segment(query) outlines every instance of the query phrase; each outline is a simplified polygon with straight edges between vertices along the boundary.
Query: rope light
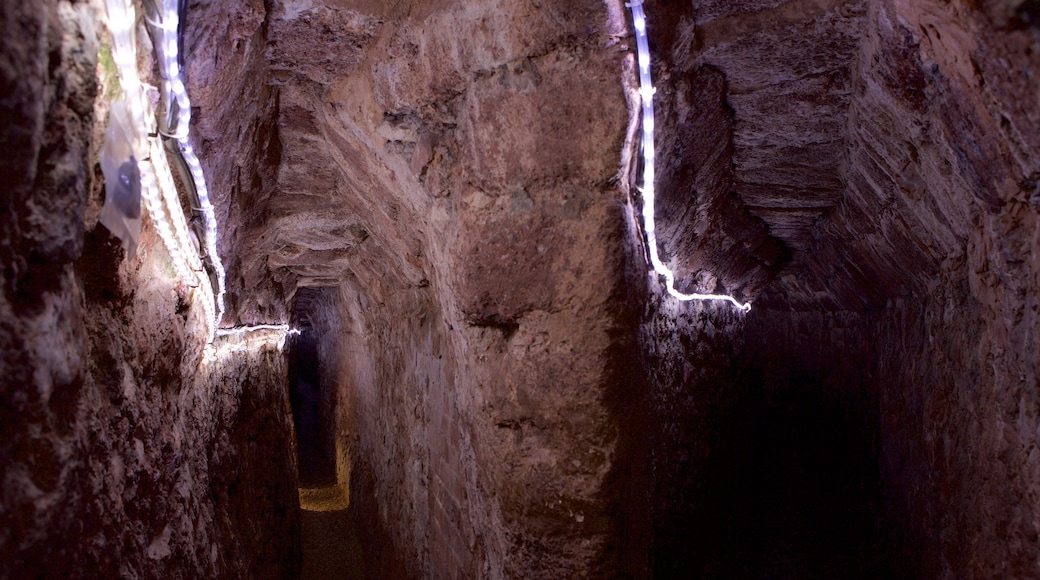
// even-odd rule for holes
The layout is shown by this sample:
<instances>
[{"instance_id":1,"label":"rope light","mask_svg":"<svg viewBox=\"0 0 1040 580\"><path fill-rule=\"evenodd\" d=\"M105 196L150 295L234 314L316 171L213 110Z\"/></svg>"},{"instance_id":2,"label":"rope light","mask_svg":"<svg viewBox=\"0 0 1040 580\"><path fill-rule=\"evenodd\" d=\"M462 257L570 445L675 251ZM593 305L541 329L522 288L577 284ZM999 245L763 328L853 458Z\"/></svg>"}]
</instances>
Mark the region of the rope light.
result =
<instances>
[{"instance_id":1,"label":"rope light","mask_svg":"<svg viewBox=\"0 0 1040 580\"><path fill-rule=\"evenodd\" d=\"M181 206L177 188L169 164L165 162L167 158L163 145L160 138L154 138L150 140L151 150L151 158L155 160L154 164L160 192L168 214L173 227L173 234L179 246L185 250L187 260L193 272L202 272L203 266L200 258L191 240L188 224Z\"/></svg>"},{"instance_id":2,"label":"rope light","mask_svg":"<svg viewBox=\"0 0 1040 580\"><path fill-rule=\"evenodd\" d=\"M180 21L178 0L161 0L159 7L161 21L148 21L158 29L160 40L156 44L160 47L161 67L167 112L166 126L164 130L169 137L176 140L179 153L187 166L195 190L204 227L203 243L216 279L216 287L214 291L215 311L214 327L218 327L225 312L226 273L217 250L217 236L218 226L202 166L189 141L190 113L191 106L184 83L179 61L179 29Z\"/></svg>"},{"instance_id":3,"label":"rope light","mask_svg":"<svg viewBox=\"0 0 1040 580\"><path fill-rule=\"evenodd\" d=\"M288 335L295 335L300 334L300 330L292 328L286 324L263 324L251 326L243 326L231 328L218 329L217 336L225 336L238 335L252 332L263 331L280 331Z\"/></svg>"},{"instance_id":4,"label":"rope light","mask_svg":"<svg viewBox=\"0 0 1040 580\"><path fill-rule=\"evenodd\" d=\"M236 353L259 350L265 346L270 345L277 346L279 351L284 351L287 337L300 334L300 331L285 324L263 324L259 325L219 329L216 333L216 339L206 347L203 360L213 363L225 358L232 354Z\"/></svg>"},{"instance_id":5,"label":"rope light","mask_svg":"<svg viewBox=\"0 0 1040 580\"><path fill-rule=\"evenodd\" d=\"M751 303L742 303L729 295L693 293L687 294L675 289L675 274L660 259L656 233L655 210L655 186L654 114L653 97L655 90L652 83L650 54L646 23L646 18L642 0L636 0L627 4L631 11L636 35L637 57L639 72L639 92L642 104L642 139L643 169L641 190L643 198L642 216L650 259L655 273L665 278L668 293L679 300L684 301L696 300L727 301L743 311L751 310Z\"/></svg>"},{"instance_id":6,"label":"rope light","mask_svg":"<svg viewBox=\"0 0 1040 580\"><path fill-rule=\"evenodd\" d=\"M201 287L206 296L203 302L206 318L211 322L209 342L214 338L225 311L225 272L217 250L217 222L201 165L189 142L190 106L179 63L179 10L177 0L158 0L154 5L156 13L146 20L158 31L155 45L158 49L166 118L156 132L156 120L137 70L136 14L131 0L106 0L107 25L112 36L113 60L117 67L129 118L132 147L141 172L142 200L173 263L174 269L179 278L192 286ZM216 283L211 283L207 276L199 275L205 268L192 240L190 231L160 138L157 133L176 141L175 150L186 166L204 226L202 242Z\"/></svg>"},{"instance_id":7,"label":"rope light","mask_svg":"<svg viewBox=\"0 0 1040 580\"><path fill-rule=\"evenodd\" d=\"M148 210L154 221L159 234L171 258L176 272L179 277L191 284L197 283L197 277L188 264L188 259L178 243L162 208L162 201L160 197L160 187L151 163L141 163L142 197Z\"/></svg>"},{"instance_id":8,"label":"rope light","mask_svg":"<svg viewBox=\"0 0 1040 580\"><path fill-rule=\"evenodd\" d=\"M186 223L176 201L176 190L158 138L148 136L148 129L156 124L145 94L145 86L138 74L135 26L136 15L132 4L126 0L106 0L108 27L112 37L113 60L117 66L123 91L122 100L126 104L130 125L127 129L141 174L141 194L146 208L173 263L174 269L178 276L190 285L197 285L196 271L201 269L201 264L187 240Z\"/></svg>"}]
</instances>

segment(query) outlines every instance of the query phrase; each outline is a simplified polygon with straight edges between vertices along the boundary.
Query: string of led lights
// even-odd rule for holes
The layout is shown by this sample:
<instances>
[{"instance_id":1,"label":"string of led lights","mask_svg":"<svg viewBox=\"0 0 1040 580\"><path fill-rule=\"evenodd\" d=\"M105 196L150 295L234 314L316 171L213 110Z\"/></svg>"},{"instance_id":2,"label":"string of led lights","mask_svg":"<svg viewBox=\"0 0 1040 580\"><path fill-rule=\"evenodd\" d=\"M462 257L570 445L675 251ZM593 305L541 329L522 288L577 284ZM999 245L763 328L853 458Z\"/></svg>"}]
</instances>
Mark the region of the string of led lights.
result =
<instances>
[{"instance_id":1,"label":"string of led lights","mask_svg":"<svg viewBox=\"0 0 1040 580\"><path fill-rule=\"evenodd\" d=\"M287 324L262 324L260 325L246 326L218 329L217 336L227 336L238 335L253 332L269 330L280 331L290 335L296 335L301 334L299 330L291 327Z\"/></svg>"},{"instance_id":2,"label":"string of led lights","mask_svg":"<svg viewBox=\"0 0 1040 580\"><path fill-rule=\"evenodd\" d=\"M146 127L154 126L154 118L145 93L145 86L138 75L135 26L136 14L131 3L125 0L107 0L108 27L112 38L112 56L117 68L123 93L121 100L126 109L129 124L126 128L134 156L142 161L138 164L141 174L141 191L142 199L171 258L175 273L189 285L198 285L197 271L201 271L201 264L188 242L186 222L176 200L176 189L158 139L147 135Z\"/></svg>"},{"instance_id":3,"label":"string of led lights","mask_svg":"<svg viewBox=\"0 0 1040 580\"><path fill-rule=\"evenodd\" d=\"M274 346L279 351L284 351L287 338L300 332L285 325L257 325L255 326L246 326L219 330L215 339L204 352L204 360L212 363L225 358L234 353L239 353L243 352L256 353L260 351L266 346Z\"/></svg>"},{"instance_id":4,"label":"string of led lights","mask_svg":"<svg viewBox=\"0 0 1040 580\"><path fill-rule=\"evenodd\" d=\"M173 263L175 271L179 277L190 285L197 285L198 279L189 262L190 257L181 249L185 247L171 227L170 221L166 219L163 206L164 200L160 198L164 189L159 183L159 179L152 163L141 163L142 198L153 220Z\"/></svg>"},{"instance_id":5,"label":"string of led lights","mask_svg":"<svg viewBox=\"0 0 1040 580\"><path fill-rule=\"evenodd\" d=\"M656 234L655 209L655 185L654 114L653 97L655 90L652 83L650 54L643 0L635 0L627 4L632 13L636 39L640 94L642 105L642 140L643 168L641 193L643 198L642 218L651 263L655 272L665 278L668 293L679 300L684 301L696 300L727 301L745 311L750 309L750 303L745 304L728 295L694 293L686 294L675 289L675 275L660 258Z\"/></svg>"},{"instance_id":6,"label":"string of led lights","mask_svg":"<svg viewBox=\"0 0 1040 580\"><path fill-rule=\"evenodd\" d=\"M158 13L148 20L158 32L161 73L166 111L166 122L162 130L166 136L177 143L176 151L185 165L190 176L190 184L199 207L194 208L201 215L203 226L202 236L206 257L215 279L215 313L214 327L218 327L225 311L226 274L217 249L217 222L202 166L189 141L190 113L191 106L184 83L180 63L180 16L181 4L179 0L161 0L158 4Z\"/></svg>"},{"instance_id":7,"label":"string of led lights","mask_svg":"<svg viewBox=\"0 0 1040 580\"><path fill-rule=\"evenodd\" d=\"M190 105L183 81L179 59L179 28L181 4L176 0L152 0L146 3L146 20L155 30L155 46L159 57L165 118L156 131L156 119L138 72L136 32L137 17L132 0L106 0L107 25L112 38L112 56L117 68L123 93L121 99L127 108L131 147L141 172L142 200L172 261L176 274L189 285L201 288L207 297L202 302L207 318L211 323L209 342L213 340L224 313L225 272L217 250L217 222L200 162L189 143ZM167 151L172 152L176 163L183 168L184 180L196 203L193 210L199 214L203 227L198 236L205 252L206 266L191 240L190 230L167 159ZM212 276L201 275L207 265ZM163 139L170 145L164 148Z\"/></svg>"}]
</instances>

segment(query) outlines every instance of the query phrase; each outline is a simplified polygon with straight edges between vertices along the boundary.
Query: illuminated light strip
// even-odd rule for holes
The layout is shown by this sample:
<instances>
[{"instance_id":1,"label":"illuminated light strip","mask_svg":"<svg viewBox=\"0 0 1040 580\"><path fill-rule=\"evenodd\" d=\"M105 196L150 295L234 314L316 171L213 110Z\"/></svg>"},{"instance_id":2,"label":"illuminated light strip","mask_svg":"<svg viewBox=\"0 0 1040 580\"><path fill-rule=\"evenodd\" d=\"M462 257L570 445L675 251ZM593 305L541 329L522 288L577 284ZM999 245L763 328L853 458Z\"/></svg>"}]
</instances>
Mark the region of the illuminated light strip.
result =
<instances>
[{"instance_id":1,"label":"illuminated light strip","mask_svg":"<svg viewBox=\"0 0 1040 580\"><path fill-rule=\"evenodd\" d=\"M174 227L175 238L179 247L186 249L188 266L195 272L202 272L202 263L191 238L178 193L169 164L158 160L166 161L166 153L160 138L151 138L151 153L158 179L160 191ZM195 281L194 273L190 280Z\"/></svg>"},{"instance_id":2,"label":"illuminated light strip","mask_svg":"<svg viewBox=\"0 0 1040 580\"><path fill-rule=\"evenodd\" d=\"M297 329L291 328L286 324L275 325L273 324L262 324L264 325L245 326L217 329L217 336L228 336L260 331L280 331L286 334L295 335L301 332Z\"/></svg>"},{"instance_id":3,"label":"illuminated light strip","mask_svg":"<svg viewBox=\"0 0 1040 580\"><path fill-rule=\"evenodd\" d=\"M146 128L154 125L154 118L148 105L143 85L138 74L135 31L136 25L136 14L131 3L124 0L106 0L107 24L112 36L113 58L119 70L120 81L131 122L130 132L132 141L131 145L141 171L142 198L178 275L190 284L198 283L192 262L200 264L190 243L186 234L186 223L176 203L177 212L163 206L163 198L171 206L170 194L176 201L176 192L161 147L156 147L158 140L145 138ZM174 219L172 226L169 215L180 216L180 220Z\"/></svg>"},{"instance_id":4,"label":"illuminated light strip","mask_svg":"<svg viewBox=\"0 0 1040 580\"><path fill-rule=\"evenodd\" d=\"M160 189L151 163L141 163L142 198L149 213L152 217L161 238L170 255L175 270L179 277L192 285L197 284L197 277L189 266L187 257L181 251L168 222L164 217L164 211L159 191Z\"/></svg>"},{"instance_id":5,"label":"illuminated light strip","mask_svg":"<svg viewBox=\"0 0 1040 580\"><path fill-rule=\"evenodd\" d=\"M650 52L646 28L646 20L642 0L635 0L627 5L631 10L636 35L637 55L639 74L640 95L642 103L642 126L643 174L641 191L643 196L642 214L650 258L655 272L665 278L668 293L681 301L702 300L727 301L745 311L750 310L750 303L743 304L731 296L725 295L692 293L687 295L675 289L675 274L660 260L656 234L655 212L654 127L653 86L651 76Z\"/></svg>"},{"instance_id":6,"label":"illuminated light strip","mask_svg":"<svg viewBox=\"0 0 1040 580\"><path fill-rule=\"evenodd\" d=\"M160 31L160 37L156 44L162 57L161 74L166 101L168 121L163 134L176 139L187 138L190 124L190 106L179 65L179 38L178 34L179 20L177 0L162 1L160 20L147 19L149 23ZM172 113L176 104L176 118Z\"/></svg>"},{"instance_id":7,"label":"illuminated light strip","mask_svg":"<svg viewBox=\"0 0 1040 580\"><path fill-rule=\"evenodd\" d=\"M289 325L264 325L246 326L217 330L216 337L223 339L238 335L244 338L228 340L215 340L207 346L204 354L206 362L214 362L233 353L258 350L266 345L275 344L280 351L284 350L286 337L300 333L299 329L291 328Z\"/></svg>"},{"instance_id":8,"label":"illuminated light strip","mask_svg":"<svg viewBox=\"0 0 1040 580\"><path fill-rule=\"evenodd\" d=\"M161 30L162 76L166 93L172 97L174 104L167 100L167 108L176 106L176 121L174 127L167 127L171 137L175 139L193 180L203 218L205 235L204 244L216 277L217 287L214 292L215 310L214 327L218 327L225 312L226 273L217 250L217 237L218 225L201 164L189 142L190 104L179 65L178 33L179 17L177 0L164 0L161 4L161 23L152 23Z\"/></svg>"},{"instance_id":9,"label":"illuminated light strip","mask_svg":"<svg viewBox=\"0 0 1040 580\"><path fill-rule=\"evenodd\" d=\"M178 140L181 153L189 169L195 184L205 227L205 243L210 260L216 274L217 282L217 287L214 291L216 306L215 326L219 326L225 312L225 302L226 274L217 250L217 224L214 208L210 201L203 171L201 165L188 140L184 138Z\"/></svg>"}]
</instances>

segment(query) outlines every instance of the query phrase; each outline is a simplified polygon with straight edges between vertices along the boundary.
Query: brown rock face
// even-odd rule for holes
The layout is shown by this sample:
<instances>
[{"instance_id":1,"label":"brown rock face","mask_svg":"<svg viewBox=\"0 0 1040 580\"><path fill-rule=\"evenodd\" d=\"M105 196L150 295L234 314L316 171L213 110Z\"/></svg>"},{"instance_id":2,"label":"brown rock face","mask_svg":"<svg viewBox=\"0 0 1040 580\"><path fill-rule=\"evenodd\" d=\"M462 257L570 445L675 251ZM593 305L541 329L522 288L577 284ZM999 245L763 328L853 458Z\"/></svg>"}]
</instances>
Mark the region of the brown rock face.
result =
<instances>
[{"instance_id":1,"label":"brown rock face","mask_svg":"<svg viewBox=\"0 0 1040 580\"><path fill-rule=\"evenodd\" d=\"M870 569L878 574L979 575L1002 568L1033 575L1037 514L1028 506L1039 477L1029 470L1035 439L1036 229L1037 37L1030 3L967 5L936 2L777 0L736 2L647 3L657 82L658 217L662 251L684 290L723 290L756 302L747 318L717 308L673 304L645 281L645 267L626 198L633 131L623 7L617 3L273 3L247 27L194 31L196 52L206 56L211 37L227 34L233 57L191 65L204 142L237 140L235 164L216 154L206 160L228 193L225 247L230 257L236 317L283 311L279 296L301 296L318 332L327 399L333 405L339 475L377 526L369 541L385 573L440 577L515 577L697 575L811 574L809 568L779 570L769 554L790 548L771 522L804 498L746 483L794 462L783 478L832 477L798 461L813 453L846 467L851 522L881 521L871 536L842 537L851 551L834 550L819 570ZM234 10L216 3L198 3L199 22L223 22ZM847 454L811 446L837 429ZM1013 529L1017 541L1005 547L995 531ZM841 563L866 550L876 559ZM243 108L224 94L246 95Z\"/></svg>"},{"instance_id":2,"label":"brown rock face","mask_svg":"<svg viewBox=\"0 0 1040 580\"><path fill-rule=\"evenodd\" d=\"M1037 210L1035 191L1038 115L1035 9L1019 3L964 4L887 2L695 2L692 7L661 6L669 23L655 30L661 91L677 103L698 103L699 117L673 117L684 132L672 139L661 181L673 174L699 194L686 203L662 198L659 230L667 234L663 244L680 273L707 271L727 288L754 287L733 252L712 253L691 219L725 187L729 204L760 218L791 260L762 290L741 331L734 364L752 369L751 391L740 392L745 379L731 379L739 405L704 400L699 403L726 417L764 396L766 419L782 411L773 405L793 393L841 402L838 411L856 417L878 454L879 502L901 568L891 573L936 577L1037 574L1036 543L1040 520L1032 505L1038 480L1031 457L1036 446ZM753 255L761 242L751 242L744 255ZM711 469L708 457L690 462ZM684 171L685 159L704 161ZM677 520L665 515L663 525L668 530ZM707 557L701 571L719 565Z\"/></svg>"},{"instance_id":3,"label":"brown rock face","mask_svg":"<svg viewBox=\"0 0 1040 580\"><path fill-rule=\"evenodd\" d=\"M351 480L352 500L384 530L373 534L373 554L387 553L378 569L411 575L554 577L609 570L613 561L608 478L615 436L602 396L615 380L607 362L617 322L615 293L624 254L623 195L615 183L628 114L619 75L624 56L605 6L593 2L546 6L458 4L422 8L274 4L268 16L266 57L273 63L267 82L277 106L280 157L271 194L243 206L247 213L230 246L242 261L233 268L234 291L252 296L249 280L262 276L291 281L295 288L334 287L334 291L307 292L309 317L320 331L326 387L335 390L340 476ZM223 130L205 119L225 107L214 92L199 101L202 139L220 139ZM335 38L336 52L322 48Z\"/></svg>"},{"instance_id":4,"label":"brown rock face","mask_svg":"<svg viewBox=\"0 0 1040 580\"><path fill-rule=\"evenodd\" d=\"M284 577L297 571L299 525L291 433L282 354L272 347L248 349L203 362L202 349L208 330L200 292L175 279L172 263L151 222L146 222L135 261L125 261L118 241L97 223L104 190L96 160L108 108L97 80L99 46L105 42L96 23L98 4L56 2L0 4L3 110L3 212L0 216L0 284L0 576L7 577Z\"/></svg>"},{"instance_id":5,"label":"brown rock face","mask_svg":"<svg viewBox=\"0 0 1040 580\"><path fill-rule=\"evenodd\" d=\"M771 577L1040 577L1040 319L1040 14L1034 1L761 0L646 2L654 62L659 246L682 291L723 291L755 303L746 315L724 304L676 302L648 272L638 216L638 111L627 10L621 1L195 0L188 2L184 46L193 134L217 209L229 294L226 324L292 321L314 332L324 446L357 514L369 572L384 578ZM138 258L124 262L117 243L97 224L103 186L95 163L107 107L98 76L96 1L0 2L0 171L7 188L0 202L0 575L287 577L298 575L300 525L284 354L259 338L227 338L218 357L203 357L206 328L200 293L177 280L154 227L146 218Z\"/></svg>"}]
</instances>

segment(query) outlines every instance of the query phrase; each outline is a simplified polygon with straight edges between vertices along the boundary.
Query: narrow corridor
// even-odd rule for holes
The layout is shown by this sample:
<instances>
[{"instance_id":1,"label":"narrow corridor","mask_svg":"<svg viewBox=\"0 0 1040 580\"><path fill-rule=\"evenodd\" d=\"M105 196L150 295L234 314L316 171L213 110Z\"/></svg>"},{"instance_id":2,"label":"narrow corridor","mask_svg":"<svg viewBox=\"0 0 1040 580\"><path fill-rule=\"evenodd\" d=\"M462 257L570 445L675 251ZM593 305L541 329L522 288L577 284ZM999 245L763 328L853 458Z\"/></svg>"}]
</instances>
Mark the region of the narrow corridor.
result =
<instances>
[{"instance_id":1,"label":"narrow corridor","mask_svg":"<svg viewBox=\"0 0 1040 580\"><path fill-rule=\"evenodd\" d=\"M350 509L348 485L337 481L335 462L324 442L321 412L321 396L317 371L317 360L313 335L308 332L301 336L296 351L296 378L293 390L293 410L298 445L299 489L302 525L302 546L303 566L301 578L306 580L339 579L359 580L368 578L362 553L356 511Z\"/></svg>"}]
</instances>

